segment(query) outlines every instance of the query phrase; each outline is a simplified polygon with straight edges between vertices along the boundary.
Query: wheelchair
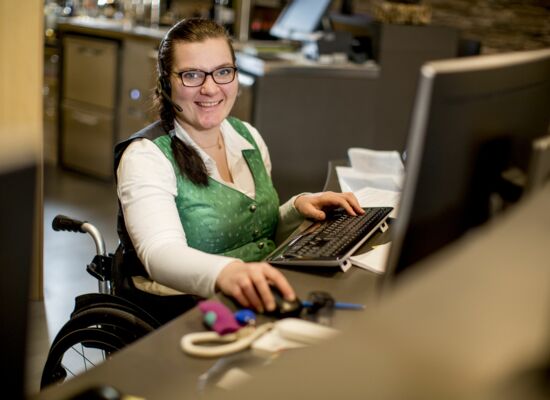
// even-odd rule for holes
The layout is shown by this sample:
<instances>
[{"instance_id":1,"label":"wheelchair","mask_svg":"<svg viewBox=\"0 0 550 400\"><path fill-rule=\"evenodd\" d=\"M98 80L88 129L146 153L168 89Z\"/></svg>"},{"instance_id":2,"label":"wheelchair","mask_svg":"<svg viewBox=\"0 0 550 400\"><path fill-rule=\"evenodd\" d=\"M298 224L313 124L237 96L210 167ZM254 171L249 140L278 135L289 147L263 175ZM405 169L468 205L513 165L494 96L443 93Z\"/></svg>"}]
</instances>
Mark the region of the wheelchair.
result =
<instances>
[{"instance_id":1,"label":"wheelchair","mask_svg":"<svg viewBox=\"0 0 550 400\"><path fill-rule=\"evenodd\" d=\"M87 233L94 239L96 254L86 268L88 273L98 280L98 293L89 293L77 296L75 300L75 306L70 318L56 335L50 348L43 370L41 380L41 389L53 383L60 383L82 373L107 359L117 351L154 330L170 320L195 306L200 299L196 296L182 294L178 295L163 296L147 293L133 286L130 271L130 264L138 258L129 251L125 251L124 246L119 244L114 254L106 252L104 239L98 229L90 223L76 220L59 214L53 219L52 228L56 231L67 231Z\"/></svg>"}]
</instances>

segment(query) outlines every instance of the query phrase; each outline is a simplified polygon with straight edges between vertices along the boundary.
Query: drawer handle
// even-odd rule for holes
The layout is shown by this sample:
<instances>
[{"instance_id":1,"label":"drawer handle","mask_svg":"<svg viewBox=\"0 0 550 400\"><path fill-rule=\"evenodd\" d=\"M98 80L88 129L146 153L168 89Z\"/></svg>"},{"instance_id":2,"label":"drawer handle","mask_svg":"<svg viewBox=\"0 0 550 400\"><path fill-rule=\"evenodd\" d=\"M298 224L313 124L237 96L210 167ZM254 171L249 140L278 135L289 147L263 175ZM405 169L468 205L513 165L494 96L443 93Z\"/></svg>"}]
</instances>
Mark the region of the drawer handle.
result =
<instances>
[{"instance_id":1,"label":"drawer handle","mask_svg":"<svg viewBox=\"0 0 550 400\"><path fill-rule=\"evenodd\" d=\"M93 48L81 46L82 47L78 47L78 53L82 54L84 56L89 56L91 57L100 56L104 53L104 49Z\"/></svg>"},{"instance_id":2,"label":"drawer handle","mask_svg":"<svg viewBox=\"0 0 550 400\"><path fill-rule=\"evenodd\" d=\"M93 126L98 125L99 121L99 117L97 116L84 113L77 111L73 111L73 119L83 124Z\"/></svg>"}]
</instances>

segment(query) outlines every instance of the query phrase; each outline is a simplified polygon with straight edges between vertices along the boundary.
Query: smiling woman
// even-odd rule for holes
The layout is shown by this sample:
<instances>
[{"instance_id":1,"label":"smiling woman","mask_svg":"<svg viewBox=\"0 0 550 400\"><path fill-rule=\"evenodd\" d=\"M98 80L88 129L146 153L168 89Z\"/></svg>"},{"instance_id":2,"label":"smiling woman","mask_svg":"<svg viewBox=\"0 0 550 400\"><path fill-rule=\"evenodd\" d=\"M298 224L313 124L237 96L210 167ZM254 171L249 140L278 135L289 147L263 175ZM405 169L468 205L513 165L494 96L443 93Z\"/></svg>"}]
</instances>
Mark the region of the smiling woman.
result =
<instances>
[{"instance_id":1,"label":"smiling woman","mask_svg":"<svg viewBox=\"0 0 550 400\"><path fill-rule=\"evenodd\" d=\"M156 99L160 120L116 146L117 189L121 207L119 232L126 254L133 254L133 274L153 280L147 287L163 294L166 287L208 298L217 290L233 297L245 307L273 310L275 304L270 285L278 287L285 298L292 301L296 295L281 272L262 261L275 247L275 240L298 225L304 216L323 220L325 207L345 207L350 214L363 213L353 195L332 193L304 194L294 197L281 206L271 179L271 163L267 147L257 130L248 123L228 116L235 102L239 86L234 51L226 31L212 20L188 19L179 22L168 32L159 47ZM132 279L128 285L136 285L137 279Z\"/></svg>"},{"instance_id":2,"label":"smiling woman","mask_svg":"<svg viewBox=\"0 0 550 400\"><path fill-rule=\"evenodd\" d=\"M232 108L236 98L238 89L238 82L235 78L234 61L226 40L222 38L214 38L198 43L179 42L174 45L174 71L170 76L173 101L181 107L182 111L176 113L176 119L195 141L206 143L215 143L220 134L219 126L229 113ZM204 51L206 47L210 51Z\"/></svg>"}]
</instances>

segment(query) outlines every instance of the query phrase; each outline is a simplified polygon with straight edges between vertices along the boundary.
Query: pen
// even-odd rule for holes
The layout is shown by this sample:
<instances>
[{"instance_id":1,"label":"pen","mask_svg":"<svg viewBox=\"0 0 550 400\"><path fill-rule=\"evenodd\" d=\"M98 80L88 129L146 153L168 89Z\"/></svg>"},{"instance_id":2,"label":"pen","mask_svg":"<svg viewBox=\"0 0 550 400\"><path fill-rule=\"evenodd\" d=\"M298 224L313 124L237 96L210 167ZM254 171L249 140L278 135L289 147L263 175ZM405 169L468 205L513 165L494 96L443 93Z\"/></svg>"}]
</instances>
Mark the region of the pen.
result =
<instances>
[{"instance_id":1,"label":"pen","mask_svg":"<svg viewBox=\"0 0 550 400\"><path fill-rule=\"evenodd\" d=\"M353 303L339 302L335 302L333 307L336 309L360 310L366 309L365 308L365 306L361 304ZM306 308L308 308L313 306L313 302L309 301L302 301L302 306Z\"/></svg>"}]
</instances>

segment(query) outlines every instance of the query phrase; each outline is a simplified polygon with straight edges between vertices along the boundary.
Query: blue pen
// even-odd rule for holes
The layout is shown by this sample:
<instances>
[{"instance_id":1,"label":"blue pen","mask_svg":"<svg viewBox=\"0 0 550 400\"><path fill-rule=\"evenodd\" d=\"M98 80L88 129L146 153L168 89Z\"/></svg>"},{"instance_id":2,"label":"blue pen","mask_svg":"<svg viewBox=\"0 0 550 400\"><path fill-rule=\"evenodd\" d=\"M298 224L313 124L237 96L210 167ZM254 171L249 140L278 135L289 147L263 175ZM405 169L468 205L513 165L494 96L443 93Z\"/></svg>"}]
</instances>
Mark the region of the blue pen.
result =
<instances>
[{"instance_id":1,"label":"blue pen","mask_svg":"<svg viewBox=\"0 0 550 400\"><path fill-rule=\"evenodd\" d=\"M334 308L337 309L359 310L361 310L365 309L365 306L361 304L353 303L339 302L335 302L334 304ZM302 301L302 306L306 308L312 307L313 306L313 302L309 301Z\"/></svg>"}]
</instances>

